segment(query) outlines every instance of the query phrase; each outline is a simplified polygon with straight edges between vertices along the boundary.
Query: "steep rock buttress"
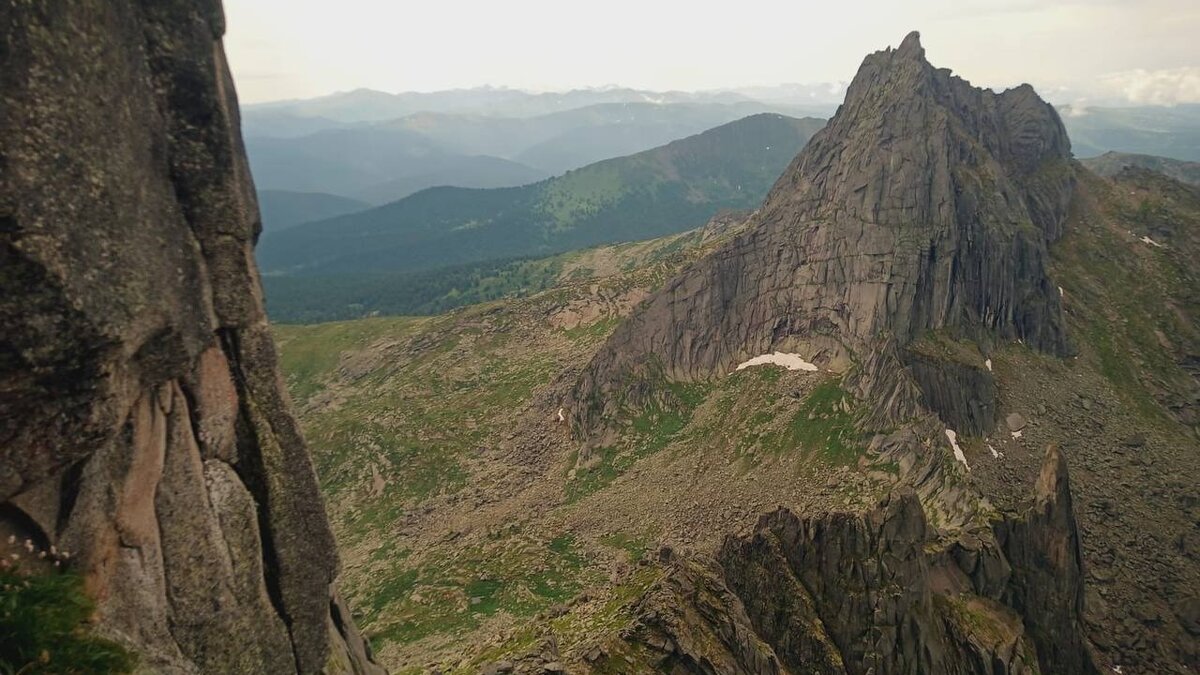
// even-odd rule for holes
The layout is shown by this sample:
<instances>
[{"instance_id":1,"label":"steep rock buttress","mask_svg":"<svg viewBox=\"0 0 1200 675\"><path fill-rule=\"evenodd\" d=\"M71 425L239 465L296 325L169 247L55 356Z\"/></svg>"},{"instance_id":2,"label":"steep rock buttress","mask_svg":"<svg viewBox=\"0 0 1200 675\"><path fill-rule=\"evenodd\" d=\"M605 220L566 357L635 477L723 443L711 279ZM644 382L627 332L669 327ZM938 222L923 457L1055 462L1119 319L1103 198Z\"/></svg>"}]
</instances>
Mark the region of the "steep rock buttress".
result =
<instances>
[{"instance_id":1,"label":"steep rock buttress","mask_svg":"<svg viewBox=\"0 0 1200 675\"><path fill-rule=\"evenodd\" d=\"M748 231L669 282L616 330L585 370L572 394L573 425L579 437L593 437L623 407L641 408L663 395L657 380L697 381L725 373L745 359L774 351L797 352L823 366L858 362L856 390L874 403L889 402L880 413L892 423L909 418L921 403L922 382L905 369L905 347L933 331L982 342L1019 339L1051 354L1068 350L1057 289L1047 276L1048 243L1059 237L1074 183L1068 138L1056 112L1026 85L999 94L978 88L928 63L915 32L898 47L868 55L851 84L844 104L780 177ZM923 406L954 418L958 404L942 410L926 395ZM987 425L987 412L963 423Z\"/></svg>"},{"instance_id":2,"label":"steep rock buttress","mask_svg":"<svg viewBox=\"0 0 1200 675\"><path fill-rule=\"evenodd\" d=\"M237 103L222 47L223 13L218 0L91 0L45 2L0 1L0 352L0 524L6 530L67 551L98 602L97 629L133 647L149 671L247 673L379 672L333 588L338 559L309 457L281 385L253 255L260 219L240 136Z\"/></svg>"},{"instance_id":3,"label":"steep rock buttress","mask_svg":"<svg viewBox=\"0 0 1200 675\"><path fill-rule=\"evenodd\" d=\"M916 496L910 489L900 489L867 514L831 513L802 518L785 509L763 515L752 535L727 538L718 554L719 564L707 566L680 557L670 561L668 574L639 602L639 620L624 638L648 651L663 672L706 674L735 673L739 675L913 673L1098 675L1099 671L1083 631L1083 567L1065 460L1055 447L1047 451L1034 500L1018 511L996 515L989 526L940 546Z\"/></svg>"}]
</instances>

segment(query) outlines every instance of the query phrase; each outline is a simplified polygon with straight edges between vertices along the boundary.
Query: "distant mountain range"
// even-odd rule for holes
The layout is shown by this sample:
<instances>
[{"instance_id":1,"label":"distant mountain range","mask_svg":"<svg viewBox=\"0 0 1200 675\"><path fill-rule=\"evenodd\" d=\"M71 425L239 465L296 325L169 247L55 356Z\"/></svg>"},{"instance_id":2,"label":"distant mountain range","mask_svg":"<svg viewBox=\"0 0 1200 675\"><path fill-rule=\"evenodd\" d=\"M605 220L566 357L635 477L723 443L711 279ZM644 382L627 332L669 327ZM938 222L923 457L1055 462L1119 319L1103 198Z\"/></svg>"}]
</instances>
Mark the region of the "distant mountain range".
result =
<instances>
[{"instance_id":1,"label":"distant mountain range","mask_svg":"<svg viewBox=\"0 0 1200 675\"><path fill-rule=\"evenodd\" d=\"M1058 106L1058 109L1069 134L1075 156L1084 158L1097 156L1109 151L1154 155L1187 161L1200 161L1200 105L1124 107L1120 108Z\"/></svg>"},{"instance_id":2,"label":"distant mountain range","mask_svg":"<svg viewBox=\"0 0 1200 675\"><path fill-rule=\"evenodd\" d=\"M247 114L247 148L258 189L330 193L377 204L398 200L422 189L438 186L483 188L510 187L534 182L602 160L637 153L760 112L792 113L798 111L788 106L750 102L728 103L667 103L628 102L599 104L532 117L505 117L449 112L418 113L379 123L345 123L326 118L303 118L268 110L262 120L253 111Z\"/></svg>"},{"instance_id":3,"label":"distant mountain range","mask_svg":"<svg viewBox=\"0 0 1200 675\"><path fill-rule=\"evenodd\" d=\"M265 234L257 253L264 274L314 277L314 283L327 284L328 278L417 271L479 261L549 254L608 242L638 240L698 227L719 210L747 208L759 202L787 164L824 122L816 119L797 119L775 114L757 114L645 152L596 163L555 178L522 187L494 189L433 188L384 206Z\"/></svg>"},{"instance_id":4,"label":"distant mountain range","mask_svg":"<svg viewBox=\"0 0 1200 675\"><path fill-rule=\"evenodd\" d=\"M441 186L478 188L517 187L606 159L634 154L755 113L772 112L794 117L830 115L835 107L827 102L843 90L840 84L748 87L731 92L657 92L623 88L592 89L540 94L496 88L393 94L362 89L313 99L245 106L242 123L258 189L298 193L326 193L376 205L395 201L426 188ZM1059 106L1076 156L1086 158L1113 151L1200 161L1200 106L1116 108ZM329 217L324 211L298 215L301 222ZM300 209L306 198L276 195L276 200L292 199Z\"/></svg>"},{"instance_id":5,"label":"distant mountain range","mask_svg":"<svg viewBox=\"0 0 1200 675\"><path fill-rule=\"evenodd\" d=\"M425 135L401 129L362 128L326 129L298 138L247 138L246 144L257 189L331 193L378 204L402 198L420 189L441 185L485 188L521 185L546 178L551 173L498 157L470 155L450 151Z\"/></svg>"},{"instance_id":6,"label":"distant mountain range","mask_svg":"<svg viewBox=\"0 0 1200 675\"><path fill-rule=\"evenodd\" d=\"M296 192L266 189L257 191L257 195L264 233L278 231L301 223L328 218L365 209L371 207L368 203L331 194L314 192Z\"/></svg>"},{"instance_id":7,"label":"distant mountain range","mask_svg":"<svg viewBox=\"0 0 1200 675\"><path fill-rule=\"evenodd\" d=\"M703 92L653 91L619 87L580 89L563 92L537 93L508 88L481 87L431 92L403 92L394 94L368 89L360 89L309 99L282 101L247 105L242 108L250 119L263 113L284 114L307 118L324 117L346 123L384 121L424 112L479 114L506 117L525 117L565 111L604 103L644 103L665 104L688 103L726 103L753 102L754 98L737 92L723 91ZM814 113L827 114L830 107L827 101L814 103ZM803 102L811 98L785 95L776 97L791 102Z\"/></svg>"},{"instance_id":8,"label":"distant mountain range","mask_svg":"<svg viewBox=\"0 0 1200 675\"><path fill-rule=\"evenodd\" d=\"M502 157L555 174L602 160L640 152L756 113L773 112L800 118L805 111L791 106L745 101L741 102L670 103L630 102L603 103L532 117L507 117L454 113L420 113L377 124L381 129L397 129L420 134L454 152Z\"/></svg>"},{"instance_id":9,"label":"distant mountain range","mask_svg":"<svg viewBox=\"0 0 1200 675\"><path fill-rule=\"evenodd\" d=\"M1086 167L1099 175L1111 178L1116 176L1127 167L1136 167L1156 171L1177 180L1194 185L1200 185L1200 163L1183 161L1147 155L1112 152L1108 152L1100 156L1081 160Z\"/></svg>"}]
</instances>

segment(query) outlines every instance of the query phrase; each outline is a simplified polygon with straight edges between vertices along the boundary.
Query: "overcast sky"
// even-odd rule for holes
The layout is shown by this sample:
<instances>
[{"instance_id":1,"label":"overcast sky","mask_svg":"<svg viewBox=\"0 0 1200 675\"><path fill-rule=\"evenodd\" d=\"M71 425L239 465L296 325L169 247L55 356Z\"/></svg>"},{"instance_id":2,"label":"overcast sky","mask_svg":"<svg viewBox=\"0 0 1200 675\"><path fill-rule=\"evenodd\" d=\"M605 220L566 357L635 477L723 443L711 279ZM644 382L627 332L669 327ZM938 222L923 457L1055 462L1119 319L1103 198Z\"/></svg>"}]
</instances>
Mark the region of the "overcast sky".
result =
<instances>
[{"instance_id":1,"label":"overcast sky","mask_svg":"<svg viewBox=\"0 0 1200 675\"><path fill-rule=\"evenodd\" d=\"M640 88L694 90L794 83L844 82L851 78L865 54L898 43L909 30L920 30L929 59L980 85L1001 88L1028 81L1053 102L1200 103L1200 0L824 0L812 3L806 0L610 0L586 3L564 0L224 0L228 27L225 43L242 103L309 97L362 87L391 92L420 91L487 85L553 91L615 84Z\"/></svg>"}]
</instances>

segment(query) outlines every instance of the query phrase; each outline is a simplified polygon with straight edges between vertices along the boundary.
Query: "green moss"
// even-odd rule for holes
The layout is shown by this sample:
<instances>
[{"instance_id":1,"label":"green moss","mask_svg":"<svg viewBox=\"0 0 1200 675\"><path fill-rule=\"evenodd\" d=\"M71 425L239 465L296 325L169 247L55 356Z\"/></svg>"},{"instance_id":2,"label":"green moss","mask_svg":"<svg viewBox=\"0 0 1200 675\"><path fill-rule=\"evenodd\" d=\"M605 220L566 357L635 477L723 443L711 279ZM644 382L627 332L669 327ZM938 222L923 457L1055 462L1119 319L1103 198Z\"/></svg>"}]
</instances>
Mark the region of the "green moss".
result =
<instances>
[{"instance_id":1,"label":"green moss","mask_svg":"<svg viewBox=\"0 0 1200 675\"><path fill-rule=\"evenodd\" d=\"M1171 186L1151 178L1116 187L1093 179L1086 184L1098 210L1074 214L1067 236L1053 248L1055 275L1066 289L1066 305L1072 334L1084 358L1090 359L1113 387L1145 421L1158 424L1168 421L1170 417L1155 394L1167 389L1191 386L1170 352L1159 343L1162 335L1185 351L1200 343L1195 326L1180 317L1195 314L1200 285L1190 270L1188 256L1148 246L1136 240L1145 231L1173 230L1181 246L1194 235L1183 223L1200 221L1200 213L1194 195L1174 194Z\"/></svg>"},{"instance_id":2,"label":"green moss","mask_svg":"<svg viewBox=\"0 0 1200 675\"><path fill-rule=\"evenodd\" d=\"M620 446L601 447L593 450L596 460L593 466L579 469L574 480L568 482L566 489L568 503L572 503L608 485L627 470L640 459L660 451L681 435L690 420L695 409L705 398L710 389L707 385L678 383L662 381L660 385L668 391L677 404L677 408L666 408L660 405L653 405L641 412L628 418L629 430Z\"/></svg>"},{"instance_id":3,"label":"green moss","mask_svg":"<svg viewBox=\"0 0 1200 675\"><path fill-rule=\"evenodd\" d=\"M477 628L482 619L498 613L528 618L554 604L564 602L578 593L587 577L588 560L572 535L563 535L539 544L525 539L490 542L488 546L474 546L452 552L444 552L420 564L390 573L379 574L386 579L364 595L373 601L362 623L372 635L373 644L381 647L387 643L409 643L434 634L457 634Z\"/></svg>"},{"instance_id":4,"label":"green moss","mask_svg":"<svg viewBox=\"0 0 1200 675\"><path fill-rule=\"evenodd\" d=\"M136 665L136 658L120 645L89 633L85 624L96 608L84 590L82 578L72 573L22 574L12 569L2 569L0 573L0 673L41 674L89 674L130 673Z\"/></svg>"},{"instance_id":5,"label":"green moss","mask_svg":"<svg viewBox=\"0 0 1200 675\"><path fill-rule=\"evenodd\" d=\"M567 502L572 503L587 495L591 494L610 484L632 463L631 458L620 455L617 448L612 446L595 448L593 452L597 459L595 466L578 469L575 478L569 482L566 487Z\"/></svg>"},{"instance_id":6,"label":"green moss","mask_svg":"<svg viewBox=\"0 0 1200 675\"><path fill-rule=\"evenodd\" d=\"M640 537L636 537L623 532L617 532L612 534L601 537L599 542L609 547L625 551L628 555L630 560L636 562L641 560L645 557L647 545L646 541Z\"/></svg>"},{"instance_id":7,"label":"green moss","mask_svg":"<svg viewBox=\"0 0 1200 675\"><path fill-rule=\"evenodd\" d=\"M564 332L571 340L578 342L592 342L605 337L620 323L620 317L605 317L588 324L581 324L573 328L565 329Z\"/></svg>"},{"instance_id":8,"label":"green moss","mask_svg":"<svg viewBox=\"0 0 1200 675\"><path fill-rule=\"evenodd\" d=\"M856 414L853 397L843 390L837 380L827 380L814 388L804 400L784 430L766 435L763 440L764 448L777 453L801 448L814 454L830 464L841 465L854 465L865 451L861 442L861 434L856 427Z\"/></svg>"},{"instance_id":9,"label":"green moss","mask_svg":"<svg viewBox=\"0 0 1200 675\"><path fill-rule=\"evenodd\" d=\"M280 350L280 366L286 375L289 391L296 402L304 402L314 394L325 388L326 382L345 352L366 347L371 341L385 335L392 337L402 336L423 323L422 319L402 318L370 319L332 323L308 327L277 325L272 328Z\"/></svg>"}]
</instances>

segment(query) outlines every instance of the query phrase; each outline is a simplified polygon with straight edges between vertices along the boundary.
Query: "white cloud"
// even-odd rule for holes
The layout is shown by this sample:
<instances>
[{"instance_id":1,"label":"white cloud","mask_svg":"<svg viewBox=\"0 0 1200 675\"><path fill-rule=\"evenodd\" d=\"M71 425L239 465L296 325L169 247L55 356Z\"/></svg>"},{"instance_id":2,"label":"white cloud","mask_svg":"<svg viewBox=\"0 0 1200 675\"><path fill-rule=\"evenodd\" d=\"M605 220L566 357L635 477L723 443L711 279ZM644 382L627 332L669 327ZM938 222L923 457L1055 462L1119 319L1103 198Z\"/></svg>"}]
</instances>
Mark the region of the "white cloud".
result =
<instances>
[{"instance_id":1,"label":"white cloud","mask_svg":"<svg viewBox=\"0 0 1200 675\"><path fill-rule=\"evenodd\" d=\"M1200 103L1200 67L1183 67L1157 70L1135 69L1110 74L1101 78L1101 83L1131 103L1149 105L1173 105L1183 103Z\"/></svg>"}]
</instances>

